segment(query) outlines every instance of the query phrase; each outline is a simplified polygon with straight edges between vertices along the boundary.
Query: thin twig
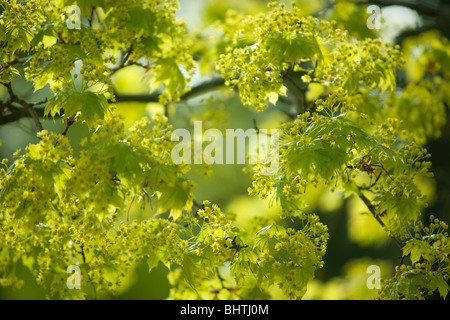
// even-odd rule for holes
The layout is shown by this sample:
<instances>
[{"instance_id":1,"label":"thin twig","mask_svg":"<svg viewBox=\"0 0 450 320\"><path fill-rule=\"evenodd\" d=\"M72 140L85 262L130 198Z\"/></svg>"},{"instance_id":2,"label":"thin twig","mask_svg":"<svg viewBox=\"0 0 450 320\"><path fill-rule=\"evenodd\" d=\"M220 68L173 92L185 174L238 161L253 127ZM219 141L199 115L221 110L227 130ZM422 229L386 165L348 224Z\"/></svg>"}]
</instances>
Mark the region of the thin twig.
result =
<instances>
[{"instance_id":1,"label":"thin twig","mask_svg":"<svg viewBox=\"0 0 450 320\"><path fill-rule=\"evenodd\" d=\"M61 134L62 136L66 136L69 129L75 122L75 115L71 115L73 116L68 117L66 121L66 125L64 130ZM59 138L55 141L54 146L55 147L60 143L61 139L62 138Z\"/></svg>"},{"instance_id":2,"label":"thin twig","mask_svg":"<svg viewBox=\"0 0 450 320\"><path fill-rule=\"evenodd\" d=\"M74 124L75 120L75 116L74 115L70 117L68 117L66 122L66 126L64 130L61 134L62 136L66 136L67 133L69 128Z\"/></svg>"},{"instance_id":3,"label":"thin twig","mask_svg":"<svg viewBox=\"0 0 450 320\"><path fill-rule=\"evenodd\" d=\"M82 256L83 264L87 263L86 262L86 259L84 251L84 243L81 243L80 248L80 253Z\"/></svg>"}]
</instances>

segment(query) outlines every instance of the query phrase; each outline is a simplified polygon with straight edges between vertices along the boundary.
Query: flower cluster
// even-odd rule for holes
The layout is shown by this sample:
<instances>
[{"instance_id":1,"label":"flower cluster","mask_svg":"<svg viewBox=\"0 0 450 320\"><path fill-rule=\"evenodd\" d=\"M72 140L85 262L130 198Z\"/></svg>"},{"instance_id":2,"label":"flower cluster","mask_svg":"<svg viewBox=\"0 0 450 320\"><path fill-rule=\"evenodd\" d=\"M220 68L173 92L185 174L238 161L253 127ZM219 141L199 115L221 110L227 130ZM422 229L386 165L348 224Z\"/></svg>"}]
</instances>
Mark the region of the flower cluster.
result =
<instances>
[{"instance_id":1,"label":"flower cluster","mask_svg":"<svg viewBox=\"0 0 450 320\"><path fill-rule=\"evenodd\" d=\"M403 249L403 254L402 263L396 267L397 271L395 277L386 281L381 290L381 298L390 299L424 299L437 291L441 297L445 299L450 289L447 282L450 278L450 250L447 230L449 225L431 215L429 226L425 226L421 220L416 224L412 233L405 237L406 243ZM408 257L412 264L403 262Z\"/></svg>"}]
</instances>

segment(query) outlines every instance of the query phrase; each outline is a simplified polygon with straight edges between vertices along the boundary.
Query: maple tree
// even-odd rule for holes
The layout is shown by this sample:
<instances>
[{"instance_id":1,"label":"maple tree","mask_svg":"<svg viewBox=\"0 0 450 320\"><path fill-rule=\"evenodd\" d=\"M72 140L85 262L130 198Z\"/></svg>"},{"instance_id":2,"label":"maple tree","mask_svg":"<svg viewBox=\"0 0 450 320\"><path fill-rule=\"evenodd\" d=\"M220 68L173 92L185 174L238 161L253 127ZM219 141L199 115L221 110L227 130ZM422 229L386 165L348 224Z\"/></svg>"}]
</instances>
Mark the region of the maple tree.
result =
<instances>
[{"instance_id":1,"label":"maple tree","mask_svg":"<svg viewBox=\"0 0 450 320\"><path fill-rule=\"evenodd\" d=\"M397 45L382 40L375 31L366 28L366 7L353 1L272 3L267 6L253 0L246 11L221 10L218 1L206 9L212 25L194 33L178 15L178 3L164 0L0 1L0 82L4 91L0 112L0 124L5 125L31 118L37 139L3 160L0 172L0 286L17 289L27 285L16 270L23 265L51 299L86 299L119 295L134 268L144 259L150 271L166 265L170 299L302 299L323 265L333 233L318 213L311 210L318 194L359 202L381 233L373 242L388 237L401 257L392 276L383 280L376 297L386 299L423 299L434 293L445 300L448 290L450 245L445 221L429 214L424 225L424 213L429 201L423 181L432 181L433 173L426 143L441 136L450 99L450 43L438 31ZM177 144L171 137L176 127L192 128L192 121L201 120L206 128L222 127L229 111L221 105L232 101L255 118L268 120L276 114L281 123L268 125L279 132L279 170L274 174L265 174L266 162L243 167L249 181L248 194L277 210L278 215L255 215L243 226L233 208L225 210L209 199L199 199L195 192L203 174L210 188L221 189L216 165L173 163L172 152ZM67 267L77 266L82 276L80 289L69 288ZM128 74L138 79L145 91L120 89ZM23 97L20 86L31 86L33 94ZM366 240L377 232L372 227L364 229ZM82 138L70 133L83 131ZM257 129L261 124L250 119Z\"/></svg>"}]
</instances>

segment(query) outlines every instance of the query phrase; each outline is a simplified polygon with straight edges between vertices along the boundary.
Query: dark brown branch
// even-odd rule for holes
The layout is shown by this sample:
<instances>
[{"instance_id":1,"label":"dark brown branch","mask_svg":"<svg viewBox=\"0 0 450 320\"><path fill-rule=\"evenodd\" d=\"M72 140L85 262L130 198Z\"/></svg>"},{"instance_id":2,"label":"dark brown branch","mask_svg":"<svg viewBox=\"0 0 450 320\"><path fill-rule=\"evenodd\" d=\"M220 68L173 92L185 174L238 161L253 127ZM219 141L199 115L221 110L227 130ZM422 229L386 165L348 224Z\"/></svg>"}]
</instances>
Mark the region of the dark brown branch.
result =
<instances>
[{"instance_id":1,"label":"dark brown branch","mask_svg":"<svg viewBox=\"0 0 450 320\"><path fill-rule=\"evenodd\" d=\"M38 114L34 108L35 105L41 104L46 102L47 101L35 103L29 103L21 99L15 95L12 89L11 83L9 82L7 83L2 83L6 88L8 92L9 96L9 99L5 101L2 105L3 109L7 106L9 107L8 104L16 103L20 105L26 109L29 114L33 119L37 128L38 132L43 130L42 124L41 123L39 119L39 115ZM3 117L0 119L3 120Z\"/></svg>"},{"instance_id":2,"label":"dark brown branch","mask_svg":"<svg viewBox=\"0 0 450 320\"><path fill-rule=\"evenodd\" d=\"M291 85L292 89L296 92L295 96L296 96L299 103L302 107L303 108L303 112L305 112L307 108L306 99L306 89L307 88L303 89L295 82L295 80L290 77L289 73L283 74L283 78ZM298 114L303 113L299 110L296 110Z\"/></svg>"},{"instance_id":3,"label":"dark brown branch","mask_svg":"<svg viewBox=\"0 0 450 320\"><path fill-rule=\"evenodd\" d=\"M110 103L119 102L141 102L145 103L152 102L158 102L159 100L159 94L116 94L115 97L115 101L111 100L107 101Z\"/></svg>"},{"instance_id":4,"label":"dark brown branch","mask_svg":"<svg viewBox=\"0 0 450 320\"><path fill-rule=\"evenodd\" d=\"M41 122L40 122L38 114L36 112L30 104L22 103L22 104L27 110L33 119L37 128L38 132L43 130L43 128Z\"/></svg>"},{"instance_id":5,"label":"dark brown branch","mask_svg":"<svg viewBox=\"0 0 450 320\"><path fill-rule=\"evenodd\" d=\"M75 115L71 116L66 119L66 125L64 130L61 134L62 136L66 136L69 129L75 122ZM61 139L62 138L59 138L55 141L54 146L55 147L60 143Z\"/></svg>"},{"instance_id":6,"label":"dark brown branch","mask_svg":"<svg viewBox=\"0 0 450 320\"><path fill-rule=\"evenodd\" d=\"M415 36L430 30L436 29L434 25L424 25L424 26L414 29L409 29L402 32L395 38L395 43L401 45L406 38Z\"/></svg>"},{"instance_id":7,"label":"dark brown branch","mask_svg":"<svg viewBox=\"0 0 450 320\"><path fill-rule=\"evenodd\" d=\"M61 135L66 136L67 133L69 128L73 125L75 121L74 116L70 116L72 117L67 118L66 122L66 126L64 130L61 134Z\"/></svg>"},{"instance_id":8,"label":"dark brown branch","mask_svg":"<svg viewBox=\"0 0 450 320\"><path fill-rule=\"evenodd\" d=\"M401 44L405 38L417 35L429 30L436 29L448 36L448 31L450 28L450 21L448 18L450 11L450 7L449 3L445 1L433 0L424 1L414 0L369 0L368 2L362 1L358 1L357 4L367 6L371 4L377 5L381 7L397 5L398 6L402 6L416 11L423 18L424 22L423 26L410 30L410 29L402 31L396 38L395 41L397 44Z\"/></svg>"},{"instance_id":9,"label":"dark brown branch","mask_svg":"<svg viewBox=\"0 0 450 320\"><path fill-rule=\"evenodd\" d=\"M14 110L14 111L8 114L4 115L0 114L0 125L6 124L10 123L15 122L23 118L27 118L32 116L31 115L26 109L21 108L17 108L10 106L7 108ZM44 108L35 108L34 110L37 115L40 119L44 117Z\"/></svg>"},{"instance_id":10,"label":"dark brown branch","mask_svg":"<svg viewBox=\"0 0 450 320\"><path fill-rule=\"evenodd\" d=\"M371 0L367 2L359 2L365 5L374 4L382 7L385 6L390 6L394 5L407 7L416 11L420 14L424 15L433 16L437 16L441 13L440 4L439 0L430 1L430 0L426 1L404 0Z\"/></svg>"},{"instance_id":11,"label":"dark brown branch","mask_svg":"<svg viewBox=\"0 0 450 320\"><path fill-rule=\"evenodd\" d=\"M361 191L359 195L360 198L365 204L373 216L381 226L381 227L385 228L386 226L384 222L381 219L377 212L376 206L373 204L371 202ZM392 236L389 237L393 240L392 241L398 246L400 250L404 249L402 244L396 237Z\"/></svg>"},{"instance_id":12,"label":"dark brown branch","mask_svg":"<svg viewBox=\"0 0 450 320\"><path fill-rule=\"evenodd\" d=\"M21 63L27 62L30 58L31 60L31 56L26 56L28 57L23 57L17 58L7 61L5 65L0 67L0 71L7 69L16 64Z\"/></svg>"},{"instance_id":13,"label":"dark brown branch","mask_svg":"<svg viewBox=\"0 0 450 320\"><path fill-rule=\"evenodd\" d=\"M122 60L119 66L118 66L114 68L110 69L111 73L111 75L118 71L119 70L129 65L133 64L135 63L131 62L128 64L125 63L128 61L133 49L132 44L130 47L125 54L124 56L122 53Z\"/></svg>"},{"instance_id":14,"label":"dark brown branch","mask_svg":"<svg viewBox=\"0 0 450 320\"><path fill-rule=\"evenodd\" d=\"M187 100L211 90L219 87L224 86L224 80L221 78L217 78L215 79L209 80L195 86L189 91L182 95L180 99L183 100ZM159 94L116 94L115 98L115 102L159 102ZM109 101L110 103L113 101Z\"/></svg>"}]
</instances>

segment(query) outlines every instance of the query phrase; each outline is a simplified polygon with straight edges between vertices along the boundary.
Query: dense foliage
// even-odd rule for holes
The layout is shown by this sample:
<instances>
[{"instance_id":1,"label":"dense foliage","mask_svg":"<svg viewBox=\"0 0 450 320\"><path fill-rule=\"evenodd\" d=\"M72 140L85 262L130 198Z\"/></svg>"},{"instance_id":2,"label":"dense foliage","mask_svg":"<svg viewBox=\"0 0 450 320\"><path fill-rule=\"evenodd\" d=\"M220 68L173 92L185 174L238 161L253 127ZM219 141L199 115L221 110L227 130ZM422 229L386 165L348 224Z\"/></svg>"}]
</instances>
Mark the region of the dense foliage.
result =
<instances>
[{"instance_id":1,"label":"dense foliage","mask_svg":"<svg viewBox=\"0 0 450 320\"><path fill-rule=\"evenodd\" d=\"M145 258L150 271L161 263L169 268L170 299L241 299L302 298L318 270L323 267L329 239L333 236L317 214L309 210L310 189L322 188L343 199L361 199L371 217L398 248L396 274L383 281L378 297L385 299L420 299L437 292L444 299L448 292L450 243L445 222L431 216L429 226L421 222L428 201L420 182L433 176L425 143L440 136L450 98L450 43L438 34L431 34L431 40L400 46L383 41L368 29L358 35L337 13L347 10L364 23L368 15L353 2L337 1L335 15L310 15L316 8L303 3L272 3L254 13L208 10L215 23L199 32L191 32L184 21L177 17L178 3L166 0L0 1L0 80L6 95L0 110L3 123L31 116L37 129L38 141L15 153L13 161L3 160L0 172L0 286L18 288L25 284L16 271L19 265L27 267L50 299L100 298L118 293L134 267ZM189 173L200 170L215 185L214 167L174 163L170 157L176 142L172 141L173 126L187 97L221 87L219 98L196 102L206 108L200 119L215 128L223 111L215 106L237 91L243 106L261 114L274 107L284 111L285 121L280 128L279 171L273 175L261 174L267 162L244 168L251 180L247 193L280 208L279 217L255 215L245 229L237 224L238 213L227 212L214 203L194 197L196 185ZM128 98L115 89L116 74L137 67L147 87L146 102L158 103L164 111L127 125L120 115L120 102ZM35 93L47 92L43 101L27 102L14 92L24 80L33 85ZM78 265L82 276L81 289L69 289L67 267ZM67 133L78 124L90 129L78 145ZM61 132L42 128L43 116L65 124ZM198 85L191 80L198 73L211 78ZM190 114L189 124L201 115ZM399 74L408 80L400 86Z\"/></svg>"}]
</instances>

